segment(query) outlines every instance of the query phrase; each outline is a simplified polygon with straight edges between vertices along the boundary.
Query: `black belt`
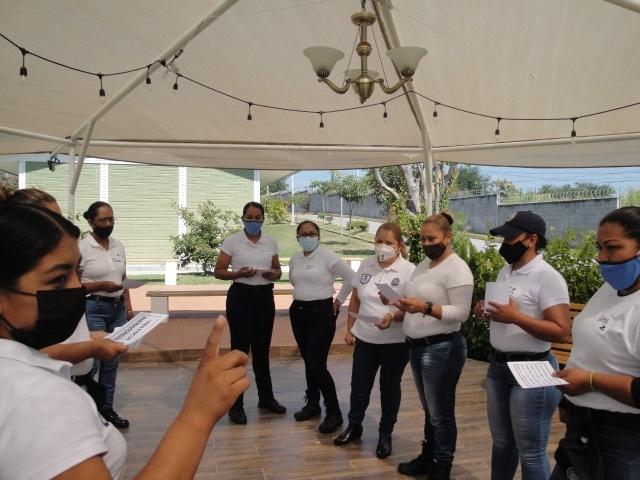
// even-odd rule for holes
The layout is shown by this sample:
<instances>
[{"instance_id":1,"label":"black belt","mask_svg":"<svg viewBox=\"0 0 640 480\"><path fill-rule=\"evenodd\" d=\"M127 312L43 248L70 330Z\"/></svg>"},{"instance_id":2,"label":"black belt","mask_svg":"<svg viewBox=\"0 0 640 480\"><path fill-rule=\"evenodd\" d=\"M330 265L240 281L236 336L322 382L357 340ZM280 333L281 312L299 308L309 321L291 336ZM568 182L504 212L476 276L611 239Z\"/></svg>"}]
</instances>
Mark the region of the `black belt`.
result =
<instances>
[{"instance_id":1,"label":"black belt","mask_svg":"<svg viewBox=\"0 0 640 480\"><path fill-rule=\"evenodd\" d=\"M599 424L605 424L614 425L622 428L635 429L640 428L640 414L619 412L614 412L606 410L595 409L579 406L574 404L570 401L563 397L559 407L565 410L571 416L586 418Z\"/></svg>"},{"instance_id":2,"label":"black belt","mask_svg":"<svg viewBox=\"0 0 640 480\"><path fill-rule=\"evenodd\" d=\"M89 294L86 299L92 300L110 303L118 304L125 301L125 297L126 296L122 295L115 297L104 296L93 294Z\"/></svg>"},{"instance_id":3,"label":"black belt","mask_svg":"<svg viewBox=\"0 0 640 480\"><path fill-rule=\"evenodd\" d=\"M235 288L251 290L273 290L274 286L274 283L256 285L252 285L234 281L233 283L232 281L231 287Z\"/></svg>"},{"instance_id":4,"label":"black belt","mask_svg":"<svg viewBox=\"0 0 640 480\"><path fill-rule=\"evenodd\" d=\"M314 306L323 305L327 303L329 303L333 304L333 298L328 298L324 299L321 299L308 301L296 300L294 298L293 303L296 305L301 307Z\"/></svg>"},{"instance_id":5,"label":"black belt","mask_svg":"<svg viewBox=\"0 0 640 480\"><path fill-rule=\"evenodd\" d=\"M529 361L540 360L547 357L549 354L549 350L542 352L535 352L531 353L523 352L503 352L496 350L492 348L491 353L490 359L494 360L497 362L504 363L514 361Z\"/></svg>"},{"instance_id":6,"label":"black belt","mask_svg":"<svg viewBox=\"0 0 640 480\"><path fill-rule=\"evenodd\" d=\"M444 342L450 340L460 333L456 331L444 334L439 334L416 339L410 337L406 337L406 342L412 347L428 346Z\"/></svg>"}]
</instances>

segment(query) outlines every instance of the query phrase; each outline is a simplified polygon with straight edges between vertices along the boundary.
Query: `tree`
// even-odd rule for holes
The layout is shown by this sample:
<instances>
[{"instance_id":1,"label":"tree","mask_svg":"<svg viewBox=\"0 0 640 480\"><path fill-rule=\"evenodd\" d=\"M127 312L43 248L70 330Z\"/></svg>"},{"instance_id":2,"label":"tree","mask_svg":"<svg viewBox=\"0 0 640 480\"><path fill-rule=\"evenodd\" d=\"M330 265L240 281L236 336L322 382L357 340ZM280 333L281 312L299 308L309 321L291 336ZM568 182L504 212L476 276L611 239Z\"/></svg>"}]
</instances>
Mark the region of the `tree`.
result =
<instances>
[{"instance_id":1,"label":"tree","mask_svg":"<svg viewBox=\"0 0 640 480\"><path fill-rule=\"evenodd\" d=\"M16 176L4 171L0 171L0 188L7 188L14 191L18 187L17 176Z\"/></svg>"},{"instance_id":2,"label":"tree","mask_svg":"<svg viewBox=\"0 0 640 480\"><path fill-rule=\"evenodd\" d=\"M458 191L488 190L491 186L491 179L489 175L483 174L478 166L465 165L459 169L455 185L456 192Z\"/></svg>"},{"instance_id":3,"label":"tree","mask_svg":"<svg viewBox=\"0 0 640 480\"><path fill-rule=\"evenodd\" d=\"M240 228L240 216L235 212L217 208L211 200L198 204L197 213L185 208L179 208L179 214L187 226L187 233L180 236L171 236L176 257L182 267L192 263L199 264L206 275L212 274L223 241L232 232Z\"/></svg>"},{"instance_id":4,"label":"tree","mask_svg":"<svg viewBox=\"0 0 640 480\"><path fill-rule=\"evenodd\" d=\"M271 193L281 192L282 191L287 190L288 187L284 179L279 179L267 185L261 187L260 191L261 195L266 195L267 191Z\"/></svg>"},{"instance_id":5,"label":"tree","mask_svg":"<svg viewBox=\"0 0 640 480\"><path fill-rule=\"evenodd\" d=\"M347 204L349 212L349 225L351 224L353 207L361 203L369 192L369 183L365 177L361 178L357 178L354 176L346 176L339 179L337 187L337 191ZM351 236L351 232L349 229L349 236Z\"/></svg>"},{"instance_id":6,"label":"tree","mask_svg":"<svg viewBox=\"0 0 640 480\"><path fill-rule=\"evenodd\" d=\"M547 184L543 185L537 189L537 193L543 194L566 193L573 193L578 195L592 191L600 191L607 195L615 195L615 188L607 184L599 184L588 182L576 182L574 185L568 184L559 186Z\"/></svg>"},{"instance_id":7,"label":"tree","mask_svg":"<svg viewBox=\"0 0 640 480\"><path fill-rule=\"evenodd\" d=\"M522 191L516 187L512 181L505 179L497 179L492 182L493 188L498 192L500 196L505 197L520 195L522 194Z\"/></svg>"},{"instance_id":8,"label":"tree","mask_svg":"<svg viewBox=\"0 0 640 480\"><path fill-rule=\"evenodd\" d=\"M640 206L640 188L628 188L621 198L620 201L621 206Z\"/></svg>"},{"instance_id":9,"label":"tree","mask_svg":"<svg viewBox=\"0 0 640 480\"><path fill-rule=\"evenodd\" d=\"M322 213L325 214L325 195L331 191L335 190L335 185L329 181L325 181L315 180L311 182L310 181L309 186L314 189L319 193L321 197Z\"/></svg>"}]
</instances>

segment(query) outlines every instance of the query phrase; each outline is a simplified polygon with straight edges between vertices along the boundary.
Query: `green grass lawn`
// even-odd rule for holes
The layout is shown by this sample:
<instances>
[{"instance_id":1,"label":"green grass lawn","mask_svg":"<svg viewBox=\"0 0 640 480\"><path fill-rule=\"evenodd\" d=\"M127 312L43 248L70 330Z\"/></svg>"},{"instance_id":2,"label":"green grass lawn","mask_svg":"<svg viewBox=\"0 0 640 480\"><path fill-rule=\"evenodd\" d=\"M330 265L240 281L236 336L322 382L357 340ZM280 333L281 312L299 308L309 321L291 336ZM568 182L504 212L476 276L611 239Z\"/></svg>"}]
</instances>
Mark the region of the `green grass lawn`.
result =
<instances>
[{"instance_id":1,"label":"green grass lawn","mask_svg":"<svg viewBox=\"0 0 640 480\"><path fill-rule=\"evenodd\" d=\"M325 229L321 224L321 244L337 253L343 257L355 257L362 258L373 254L373 244L356 238L349 238ZM295 236L295 226L288 224L268 224L263 227L265 232L275 238L279 246L281 262L288 265L288 260L294 253L300 249ZM230 284L229 281L215 279L212 275L194 274L178 274L177 279L178 285L203 285L207 284L218 285ZM150 284L164 285L164 275L160 274L150 275L130 275L131 279L143 280ZM277 283L289 283L288 274L284 272L282 277Z\"/></svg>"}]
</instances>

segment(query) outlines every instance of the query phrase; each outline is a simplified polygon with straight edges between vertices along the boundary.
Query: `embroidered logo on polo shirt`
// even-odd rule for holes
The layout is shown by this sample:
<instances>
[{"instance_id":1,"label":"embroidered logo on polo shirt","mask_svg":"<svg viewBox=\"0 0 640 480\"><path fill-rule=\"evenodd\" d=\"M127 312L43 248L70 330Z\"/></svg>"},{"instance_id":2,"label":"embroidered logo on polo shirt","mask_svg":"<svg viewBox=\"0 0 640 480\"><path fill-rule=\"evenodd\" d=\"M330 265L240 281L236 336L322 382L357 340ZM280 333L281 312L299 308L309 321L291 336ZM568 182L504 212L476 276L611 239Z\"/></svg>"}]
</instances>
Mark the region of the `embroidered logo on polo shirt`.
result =
<instances>
[{"instance_id":1,"label":"embroidered logo on polo shirt","mask_svg":"<svg viewBox=\"0 0 640 480\"><path fill-rule=\"evenodd\" d=\"M609 318L608 318L604 316L597 318L596 323L599 330L604 333L607 327L609 320Z\"/></svg>"},{"instance_id":2,"label":"embroidered logo on polo shirt","mask_svg":"<svg viewBox=\"0 0 640 480\"><path fill-rule=\"evenodd\" d=\"M360 282L362 284L366 284L370 281L371 277L371 275L367 273L363 273L361 277Z\"/></svg>"},{"instance_id":3,"label":"embroidered logo on polo shirt","mask_svg":"<svg viewBox=\"0 0 640 480\"><path fill-rule=\"evenodd\" d=\"M400 282L400 281L399 277L394 278L391 282L391 286L398 286Z\"/></svg>"}]
</instances>

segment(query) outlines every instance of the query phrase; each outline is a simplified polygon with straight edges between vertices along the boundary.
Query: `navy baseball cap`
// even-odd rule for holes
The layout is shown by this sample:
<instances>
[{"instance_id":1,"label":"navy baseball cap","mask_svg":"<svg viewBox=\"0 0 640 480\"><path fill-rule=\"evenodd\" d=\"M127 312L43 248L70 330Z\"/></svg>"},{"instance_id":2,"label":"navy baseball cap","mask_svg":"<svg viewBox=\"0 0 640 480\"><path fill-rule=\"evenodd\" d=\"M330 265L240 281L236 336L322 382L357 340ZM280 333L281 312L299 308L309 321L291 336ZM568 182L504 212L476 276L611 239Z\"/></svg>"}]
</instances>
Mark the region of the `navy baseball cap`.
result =
<instances>
[{"instance_id":1,"label":"navy baseball cap","mask_svg":"<svg viewBox=\"0 0 640 480\"><path fill-rule=\"evenodd\" d=\"M500 236L508 239L516 237L524 232L531 234L536 234L540 237L545 237L546 229L546 225L543 219L538 215L530 211L519 211L509 219L502 225L490 230L490 234L496 236Z\"/></svg>"}]
</instances>

